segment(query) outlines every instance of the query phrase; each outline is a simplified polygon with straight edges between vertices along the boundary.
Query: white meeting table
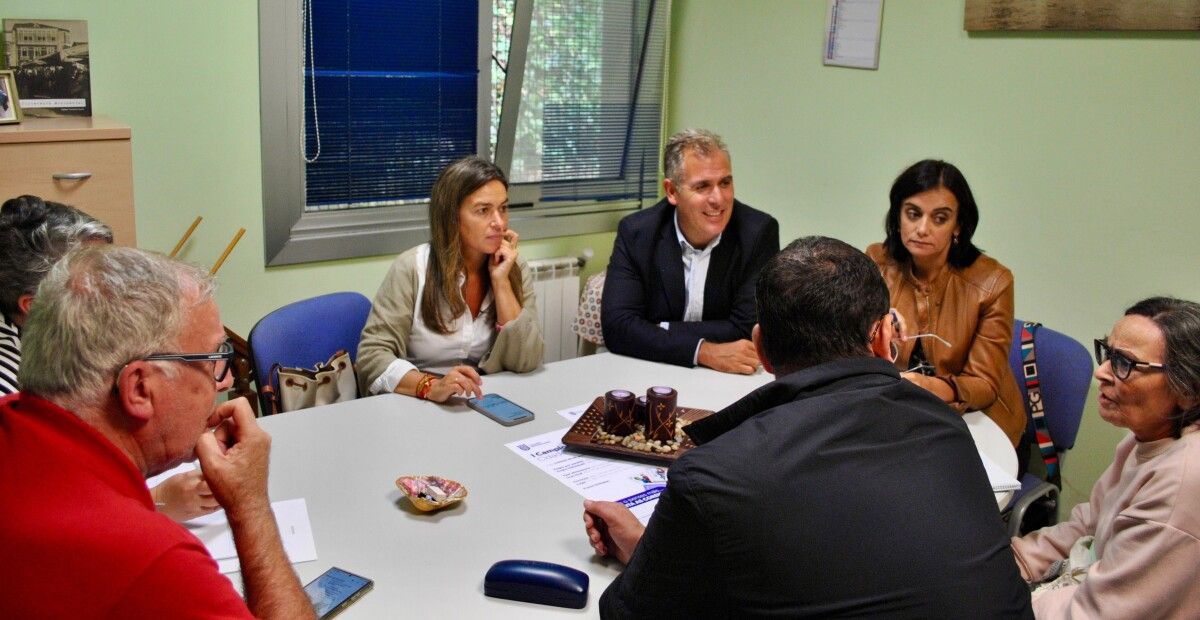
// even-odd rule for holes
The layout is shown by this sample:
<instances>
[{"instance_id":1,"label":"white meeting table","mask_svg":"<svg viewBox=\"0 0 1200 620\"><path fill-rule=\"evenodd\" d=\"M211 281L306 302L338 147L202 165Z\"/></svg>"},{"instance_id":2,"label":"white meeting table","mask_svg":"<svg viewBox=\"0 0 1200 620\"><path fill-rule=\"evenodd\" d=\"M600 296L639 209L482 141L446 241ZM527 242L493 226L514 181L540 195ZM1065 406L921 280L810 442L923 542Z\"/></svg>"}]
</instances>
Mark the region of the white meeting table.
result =
<instances>
[{"instance_id":1,"label":"white meeting table","mask_svg":"<svg viewBox=\"0 0 1200 620\"><path fill-rule=\"evenodd\" d=\"M549 364L525 376L505 373L483 377L485 392L496 392L535 412L536 420L507 428L462 405L438 405L399 395L385 395L263 418L259 422L272 436L270 490L273 501L305 497L319 559L294 565L305 584L333 565L374 580L375 589L343 612L343 618L443 617L448 618L533 618L554 615L597 615L599 597L621 568L614 562L597 558L586 540L582 522L582 496L511 452L504 444L571 425L556 411L589 402L614 387L642 393L652 385L669 385L679 390L679 405L718 410L774 378L763 371L751 376L729 375L702 368L688 369L604 353ZM588 607L575 610L484 597L483 578L491 564L504 559L530 559L564 564L589 574ZM462 503L436 513L419 513L393 484L400 475L433 474L463 482L470 494ZM980 412L966 417L978 447L1009 473L1016 473L1016 456L1000 429Z\"/></svg>"}]
</instances>

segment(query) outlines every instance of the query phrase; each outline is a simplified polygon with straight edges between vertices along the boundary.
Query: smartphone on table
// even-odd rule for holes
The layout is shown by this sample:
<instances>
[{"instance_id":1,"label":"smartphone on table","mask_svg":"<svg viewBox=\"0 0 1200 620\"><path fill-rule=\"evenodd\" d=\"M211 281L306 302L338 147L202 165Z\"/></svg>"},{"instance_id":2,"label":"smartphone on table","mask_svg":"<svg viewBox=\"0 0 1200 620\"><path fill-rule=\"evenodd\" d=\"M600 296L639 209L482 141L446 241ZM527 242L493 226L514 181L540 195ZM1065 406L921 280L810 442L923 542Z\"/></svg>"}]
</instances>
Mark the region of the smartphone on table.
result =
<instances>
[{"instance_id":1,"label":"smartphone on table","mask_svg":"<svg viewBox=\"0 0 1200 620\"><path fill-rule=\"evenodd\" d=\"M534 419L534 413L497 394L491 393L478 398L467 399L467 403L469 407L506 426L510 426L529 421Z\"/></svg>"},{"instance_id":2,"label":"smartphone on table","mask_svg":"<svg viewBox=\"0 0 1200 620\"><path fill-rule=\"evenodd\" d=\"M373 581L334 566L303 587L319 619L324 620L335 616L373 588Z\"/></svg>"}]
</instances>

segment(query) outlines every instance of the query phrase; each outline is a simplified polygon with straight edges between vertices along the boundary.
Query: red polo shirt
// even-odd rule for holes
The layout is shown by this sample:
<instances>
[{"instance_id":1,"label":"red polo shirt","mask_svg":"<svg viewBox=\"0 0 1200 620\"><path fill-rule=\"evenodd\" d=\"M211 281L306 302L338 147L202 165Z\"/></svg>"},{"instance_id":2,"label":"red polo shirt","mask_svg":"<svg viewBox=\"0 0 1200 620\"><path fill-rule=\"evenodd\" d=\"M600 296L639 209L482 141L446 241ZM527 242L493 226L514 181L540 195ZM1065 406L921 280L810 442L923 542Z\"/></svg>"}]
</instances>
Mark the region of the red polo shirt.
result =
<instances>
[{"instance_id":1,"label":"red polo shirt","mask_svg":"<svg viewBox=\"0 0 1200 620\"><path fill-rule=\"evenodd\" d=\"M198 539L174 522L156 511L142 475L123 452L77 416L37 396L19 393L0 399L0 592L0 617L9 618L168 618L249 618L250 611Z\"/></svg>"}]
</instances>

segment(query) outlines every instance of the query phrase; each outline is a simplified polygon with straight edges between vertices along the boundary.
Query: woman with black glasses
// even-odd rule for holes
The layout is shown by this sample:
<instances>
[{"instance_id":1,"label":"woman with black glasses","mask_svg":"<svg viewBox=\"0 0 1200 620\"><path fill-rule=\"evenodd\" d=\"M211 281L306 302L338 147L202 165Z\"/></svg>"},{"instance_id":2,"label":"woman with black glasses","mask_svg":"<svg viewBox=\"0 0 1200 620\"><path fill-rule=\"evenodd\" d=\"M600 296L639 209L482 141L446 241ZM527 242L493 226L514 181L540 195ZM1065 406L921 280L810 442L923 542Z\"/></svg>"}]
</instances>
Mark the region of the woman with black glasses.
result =
<instances>
[{"instance_id":1,"label":"woman with black glasses","mask_svg":"<svg viewBox=\"0 0 1200 620\"><path fill-rule=\"evenodd\" d=\"M886 240L868 247L866 253L877 263L889 288L894 317L900 328L896 363L905 378L935 394L960 413L981 410L1001 428L1016 447L1026 427L1026 415L1019 389L1007 361L1013 333L1013 276L1009 270L993 258L984 255L971 241L979 219L978 208L965 178L955 166L944 161L923 160L899 174L890 191L890 207L885 220Z\"/></svg>"},{"instance_id":2,"label":"woman with black glasses","mask_svg":"<svg viewBox=\"0 0 1200 620\"><path fill-rule=\"evenodd\" d=\"M1094 374L1099 383L1099 415L1106 421L1131 432L1116 448L1114 461L1094 485L1089 502L1075 506L1068 521L1013 539L1012 548L1025 580L1041 585L1034 590L1034 609L1037 617L1200 618L1200 431L1200 303L1156 296L1139 302L1127 310L1107 338L1095 341L1098 367Z\"/></svg>"}]
</instances>

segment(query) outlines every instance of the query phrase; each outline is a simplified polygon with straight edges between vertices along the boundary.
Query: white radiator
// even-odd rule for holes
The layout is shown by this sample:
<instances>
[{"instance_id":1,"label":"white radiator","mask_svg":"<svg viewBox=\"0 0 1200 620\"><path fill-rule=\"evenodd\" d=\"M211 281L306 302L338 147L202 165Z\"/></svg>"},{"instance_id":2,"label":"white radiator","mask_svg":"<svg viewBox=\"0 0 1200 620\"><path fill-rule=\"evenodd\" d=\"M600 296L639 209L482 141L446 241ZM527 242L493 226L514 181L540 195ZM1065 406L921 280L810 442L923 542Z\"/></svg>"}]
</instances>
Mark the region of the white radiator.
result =
<instances>
[{"instance_id":1,"label":"white radiator","mask_svg":"<svg viewBox=\"0 0 1200 620\"><path fill-rule=\"evenodd\" d=\"M577 337L571 328L578 308L580 292L580 259L575 257L554 258L533 260L527 262L532 274L541 329L545 344L544 362L547 363L577 357Z\"/></svg>"}]
</instances>

